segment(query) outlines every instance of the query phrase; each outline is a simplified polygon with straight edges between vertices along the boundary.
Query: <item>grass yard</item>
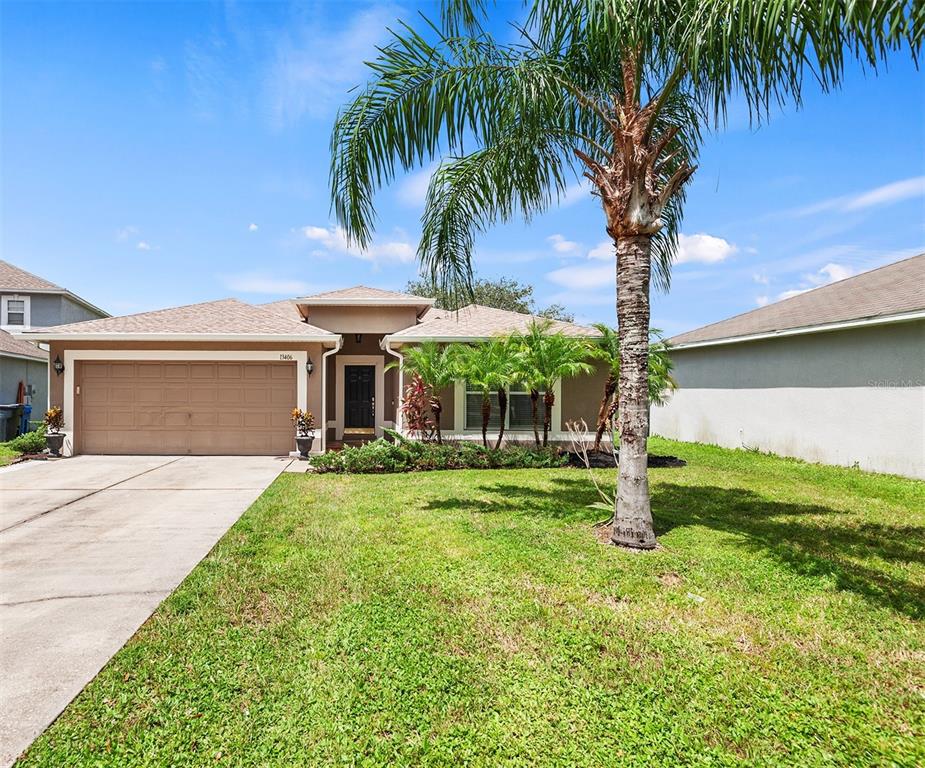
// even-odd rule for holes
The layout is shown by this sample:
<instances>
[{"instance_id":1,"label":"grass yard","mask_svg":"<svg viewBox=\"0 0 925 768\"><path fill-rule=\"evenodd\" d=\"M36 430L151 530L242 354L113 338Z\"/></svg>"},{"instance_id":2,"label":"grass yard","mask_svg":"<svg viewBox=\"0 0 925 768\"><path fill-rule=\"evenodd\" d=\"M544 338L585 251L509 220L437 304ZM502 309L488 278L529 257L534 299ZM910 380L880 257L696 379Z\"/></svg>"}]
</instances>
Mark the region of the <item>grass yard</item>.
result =
<instances>
[{"instance_id":1,"label":"grass yard","mask_svg":"<svg viewBox=\"0 0 925 768\"><path fill-rule=\"evenodd\" d=\"M0 467L10 464L13 461L20 455L20 452L13 449L1 443L0 444Z\"/></svg>"},{"instance_id":2,"label":"grass yard","mask_svg":"<svg viewBox=\"0 0 925 768\"><path fill-rule=\"evenodd\" d=\"M282 475L26 755L22 766L559 765L563 766L788 765L923 765L925 756L925 483L812 465L761 455L655 440L653 449L687 459L687 468L653 470L653 504L663 551L640 555L601 545L591 532L593 491L583 470L461 471L382 476Z\"/></svg>"}]
</instances>

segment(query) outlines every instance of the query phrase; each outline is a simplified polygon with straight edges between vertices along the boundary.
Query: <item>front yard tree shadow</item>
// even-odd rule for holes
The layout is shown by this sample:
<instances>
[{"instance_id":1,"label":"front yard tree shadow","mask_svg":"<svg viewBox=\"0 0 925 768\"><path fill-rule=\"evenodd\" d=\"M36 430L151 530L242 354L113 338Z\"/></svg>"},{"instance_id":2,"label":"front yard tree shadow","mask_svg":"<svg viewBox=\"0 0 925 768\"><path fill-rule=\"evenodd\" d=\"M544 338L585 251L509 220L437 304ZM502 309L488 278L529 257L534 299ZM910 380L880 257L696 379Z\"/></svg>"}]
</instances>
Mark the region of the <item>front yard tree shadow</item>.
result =
<instances>
[{"instance_id":1,"label":"front yard tree shadow","mask_svg":"<svg viewBox=\"0 0 925 768\"><path fill-rule=\"evenodd\" d=\"M925 564L925 528L918 526L895 526L855 520L851 512L814 504L803 504L769 499L749 490L703 485L660 483L653 486L653 509L658 537L683 526L701 526L737 536L737 546L768 554L800 576L833 578L837 589L853 592L868 601L916 619L925 618L925 587L895 574L906 564ZM587 507L598 498L585 478L550 478L553 488L522 487L508 482L482 483L464 497L456 496L432 500L425 505L428 509L477 513L509 513L540 516L565 522L590 525L598 519L600 512ZM893 574L875 567L877 560L889 562Z\"/></svg>"},{"instance_id":2,"label":"front yard tree shadow","mask_svg":"<svg viewBox=\"0 0 925 768\"><path fill-rule=\"evenodd\" d=\"M925 528L918 526L893 526L860 521L852 526L850 513L819 505L790 503L768 499L748 490L710 486L686 486L674 484L659 484L653 489L653 507L659 536L679 526L697 525L737 535L742 546L769 554L795 572L805 576L831 576L839 589L854 592L872 603L881 605L915 619L925 618L925 587L871 566L878 558L896 565L925 563Z\"/></svg>"}]
</instances>

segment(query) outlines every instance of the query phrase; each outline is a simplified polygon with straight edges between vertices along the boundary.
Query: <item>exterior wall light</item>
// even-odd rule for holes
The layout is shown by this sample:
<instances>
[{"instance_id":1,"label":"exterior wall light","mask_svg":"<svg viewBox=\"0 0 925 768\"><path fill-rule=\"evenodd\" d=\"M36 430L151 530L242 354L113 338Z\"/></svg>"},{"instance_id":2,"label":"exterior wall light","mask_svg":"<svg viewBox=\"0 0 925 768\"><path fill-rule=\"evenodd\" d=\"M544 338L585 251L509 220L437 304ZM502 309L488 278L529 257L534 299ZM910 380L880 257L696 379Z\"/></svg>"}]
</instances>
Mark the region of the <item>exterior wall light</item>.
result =
<instances>
[{"instance_id":1,"label":"exterior wall light","mask_svg":"<svg viewBox=\"0 0 925 768\"><path fill-rule=\"evenodd\" d=\"M306 363L306 371L309 378L312 374L314 369L314 364L310 356Z\"/></svg>"},{"instance_id":2,"label":"exterior wall light","mask_svg":"<svg viewBox=\"0 0 925 768\"><path fill-rule=\"evenodd\" d=\"M56 374L60 376L64 372L65 368L64 363L61 361L60 356L56 356L55 360L53 364L53 369L55 370Z\"/></svg>"}]
</instances>

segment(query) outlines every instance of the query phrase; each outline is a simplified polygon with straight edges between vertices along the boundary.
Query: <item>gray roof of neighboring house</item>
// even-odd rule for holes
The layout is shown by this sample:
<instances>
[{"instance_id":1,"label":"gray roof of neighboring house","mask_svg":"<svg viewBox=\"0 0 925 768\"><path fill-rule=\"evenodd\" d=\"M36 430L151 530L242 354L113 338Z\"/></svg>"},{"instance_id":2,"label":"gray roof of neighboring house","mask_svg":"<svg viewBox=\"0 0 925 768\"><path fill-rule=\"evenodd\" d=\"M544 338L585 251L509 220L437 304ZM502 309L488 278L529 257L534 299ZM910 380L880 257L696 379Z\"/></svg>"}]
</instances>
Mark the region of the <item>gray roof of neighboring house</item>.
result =
<instances>
[{"instance_id":1,"label":"gray roof of neighboring house","mask_svg":"<svg viewBox=\"0 0 925 768\"><path fill-rule=\"evenodd\" d=\"M40 361L47 361L48 353L33 344L17 338L5 331L0 330L0 356L9 356L33 358Z\"/></svg>"},{"instance_id":2,"label":"gray roof of neighboring house","mask_svg":"<svg viewBox=\"0 0 925 768\"><path fill-rule=\"evenodd\" d=\"M680 334L671 338L670 343L676 346L700 344L787 332L809 332L819 327L837 324L889 318L925 311L925 254L921 254L823 286L734 317Z\"/></svg>"},{"instance_id":3,"label":"gray roof of neighboring house","mask_svg":"<svg viewBox=\"0 0 925 768\"><path fill-rule=\"evenodd\" d=\"M526 331L532 321L545 321L543 317L472 304L457 311L432 310L425 315L423 322L389 335L389 339L397 342L408 341L436 340L441 341L486 339L496 335ZM596 337L601 335L596 329L562 321L552 320L549 330L573 337Z\"/></svg>"},{"instance_id":4,"label":"gray roof of neighboring house","mask_svg":"<svg viewBox=\"0 0 925 768\"><path fill-rule=\"evenodd\" d=\"M51 293L65 295L82 305L104 317L109 317L108 313L79 296L64 288L18 267L6 261L0 260L0 292L7 293Z\"/></svg>"},{"instance_id":5,"label":"gray roof of neighboring house","mask_svg":"<svg viewBox=\"0 0 925 768\"><path fill-rule=\"evenodd\" d=\"M292 318L288 318L276 312L233 299L220 300L124 316L93 320L47 328L33 329L22 334L23 338L49 339L85 337L89 338L136 339L163 337L175 339L212 340L256 339L304 341L319 340L335 340L338 335Z\"/></svg>"}]
</instances>

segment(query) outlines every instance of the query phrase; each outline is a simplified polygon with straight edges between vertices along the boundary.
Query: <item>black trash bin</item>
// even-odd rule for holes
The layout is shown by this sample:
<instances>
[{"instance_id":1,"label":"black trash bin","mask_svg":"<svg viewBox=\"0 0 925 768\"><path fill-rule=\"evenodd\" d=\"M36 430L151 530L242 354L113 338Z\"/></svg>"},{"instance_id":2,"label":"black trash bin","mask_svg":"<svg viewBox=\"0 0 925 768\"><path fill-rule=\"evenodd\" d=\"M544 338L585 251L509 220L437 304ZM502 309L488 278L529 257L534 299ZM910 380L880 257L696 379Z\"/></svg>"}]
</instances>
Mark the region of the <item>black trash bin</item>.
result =
<instances>
[{"instance_id":1,"label":"black trash bin","mask_svg":"<svg viewBox=\"0 0 925 768\"><path fill-rule=\"evenodd\" d=\"M13 404L0 404L0 441L6 441L15 438L19 433L20 424L22 416L23 408L22 404L15 403Z\"/></svg>"}]
</instances>

